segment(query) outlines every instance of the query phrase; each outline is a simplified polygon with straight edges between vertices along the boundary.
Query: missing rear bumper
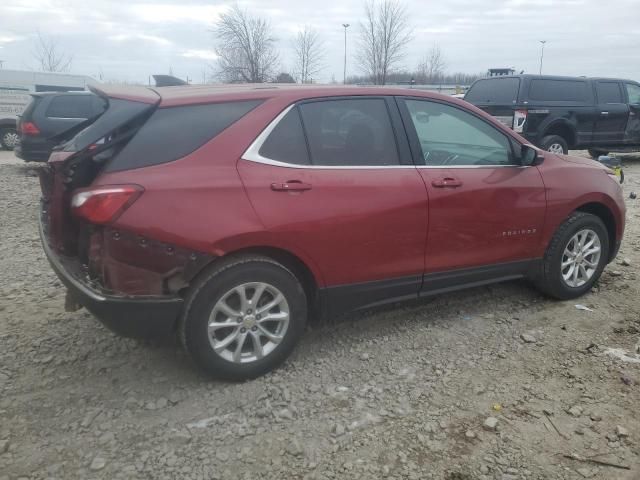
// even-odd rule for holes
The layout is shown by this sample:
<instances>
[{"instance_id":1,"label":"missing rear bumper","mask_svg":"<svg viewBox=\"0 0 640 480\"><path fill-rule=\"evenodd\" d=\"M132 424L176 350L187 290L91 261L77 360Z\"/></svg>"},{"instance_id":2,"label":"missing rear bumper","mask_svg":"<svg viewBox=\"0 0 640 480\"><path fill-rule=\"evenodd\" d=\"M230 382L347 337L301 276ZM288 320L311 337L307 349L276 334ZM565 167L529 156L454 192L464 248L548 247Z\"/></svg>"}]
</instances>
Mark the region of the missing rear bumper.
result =
<instances>
[{"instance_id":1,"label":"missing rear bumper","mask_svg":"<svg viewBox=\"0 0 640 480\"><path fill-rule=\"evenodd\" d=\"M51 249L44 234L42 223L40 223L40 235L44 251L50 264L57 275L67 288L71 299L86 308L106 326L114 332L123 336L138 338L148 338L166 335L173 332L183 306L183 299L178 296L121 296L104 294L82 281L81 276L77 272L73 261L57 254Z\"/></svg>"}]
</instances>

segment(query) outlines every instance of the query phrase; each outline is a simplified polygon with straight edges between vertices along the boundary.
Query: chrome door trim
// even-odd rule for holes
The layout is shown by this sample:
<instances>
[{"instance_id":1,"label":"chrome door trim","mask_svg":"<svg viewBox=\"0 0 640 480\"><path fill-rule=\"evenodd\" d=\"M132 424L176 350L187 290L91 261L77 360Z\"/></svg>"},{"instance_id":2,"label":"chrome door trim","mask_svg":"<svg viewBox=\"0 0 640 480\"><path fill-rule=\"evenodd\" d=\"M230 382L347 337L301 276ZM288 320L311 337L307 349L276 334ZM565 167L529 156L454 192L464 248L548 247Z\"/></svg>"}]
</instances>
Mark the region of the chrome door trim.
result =
<instances>
[{"instance_id":1,"label":"chrome door trim","mask_svg":"<svg viewBox=\"0 0 640 480\"><path fill-rule=\"evenodd\" d=\"M292 104L279 113L264 129L252 143L240 158L244 160L267 165L297 169L324 170L369 170L392 169L465 169L488 168L503 168L507 167L516 168L528 168L531 166L513 165L407 165L353 166L341 166L305 165L293 164L279 161L265 157L259 153L262 146L266 140L278 124L297 104Z\"/></svg>"}]
</instances>

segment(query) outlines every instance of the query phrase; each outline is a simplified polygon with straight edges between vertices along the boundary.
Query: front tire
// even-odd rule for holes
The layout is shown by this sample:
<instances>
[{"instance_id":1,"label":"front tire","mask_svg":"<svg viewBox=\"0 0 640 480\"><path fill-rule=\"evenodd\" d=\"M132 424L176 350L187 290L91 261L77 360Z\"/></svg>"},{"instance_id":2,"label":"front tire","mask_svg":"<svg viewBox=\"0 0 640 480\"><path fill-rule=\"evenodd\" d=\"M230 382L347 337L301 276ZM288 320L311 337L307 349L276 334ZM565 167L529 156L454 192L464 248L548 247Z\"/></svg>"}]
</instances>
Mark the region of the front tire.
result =
<instances>
[{"instance_id":1,"label":"front tire","mask_svg":"<svg viewBox=\"0 0 640 480\"><path fill-rule=\"evenodd\" d=\"M0 130L0 143L4 149L9 150L13 150L19 141L19 137L15 128L5 128Z\"/></svg>"},{"instance_id":2,"label":"front tire","mask_svg":"<svg viewBox=\"0 0 640 480\"><path fill-rule=\"evenodd\" d=\"M598 160L600 156L604 156L608 155L609 152L605 150L592 149L588 149L588 152L592 159L597 160Z\"/></svg>"},{"instance_id":3,"label":"front tire","mask_svg":"<svg viewBox=\"0 0 640 480\"><path fill-rule=\"evenodd\" d=\"M552 297L564 300L578 297L589 291L600 276L607 263L610 243L606 227L600 218L594 215L583 212L574 212L560 226L554 235L546 251L539 276L536 280L537 287L546 294Z\"/></svg>"},{"instance_id":4,"label":"front tire","mask_svg":"<svg viewBox=\"0 0 640 480\"><path fill-rule=\"evenodd\" d=\"M543 138L540 146L543 150L548 151L552 153L558 154L562 154L567 155L569 150L567 141L562 137L558 135L548 135Z\"/></svg>"},{"instance_id":5,"label":"front tire","mask_svg":"<svg viewBox=\"0 0 640 480\"><path fill-rule=\"evenodd\" d=\"M290 354L304 331L307 317L307 300L301 284L290 270L269 258L260 256L249 256L230 259L215 267L196 281L186 299L186 307L179 328L179 334L185 347L197 364L213 377L226 380L239 381L258 377L278 367Z\"/></svg>"}]
</instances>

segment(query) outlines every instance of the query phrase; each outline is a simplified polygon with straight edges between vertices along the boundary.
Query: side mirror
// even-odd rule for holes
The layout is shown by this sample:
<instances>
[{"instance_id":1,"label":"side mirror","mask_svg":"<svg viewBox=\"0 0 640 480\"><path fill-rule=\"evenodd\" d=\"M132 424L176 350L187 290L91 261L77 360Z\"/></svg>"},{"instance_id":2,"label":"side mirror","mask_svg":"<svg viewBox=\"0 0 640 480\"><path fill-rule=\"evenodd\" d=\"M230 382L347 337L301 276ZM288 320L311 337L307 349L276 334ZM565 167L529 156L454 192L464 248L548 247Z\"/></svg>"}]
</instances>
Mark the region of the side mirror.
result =
<instances>
[{"instance_id":1,"label":"side mirror","mask_svg":"<svg viewBox=\"0 0 640 480\"><path fill-rule=\"evenodd\" d=\"M536 149L530 145L524 144L521 148L520 162L522 166L535 166L540 164L544 161L544 156Z\"/></svg>"}]
</instances>

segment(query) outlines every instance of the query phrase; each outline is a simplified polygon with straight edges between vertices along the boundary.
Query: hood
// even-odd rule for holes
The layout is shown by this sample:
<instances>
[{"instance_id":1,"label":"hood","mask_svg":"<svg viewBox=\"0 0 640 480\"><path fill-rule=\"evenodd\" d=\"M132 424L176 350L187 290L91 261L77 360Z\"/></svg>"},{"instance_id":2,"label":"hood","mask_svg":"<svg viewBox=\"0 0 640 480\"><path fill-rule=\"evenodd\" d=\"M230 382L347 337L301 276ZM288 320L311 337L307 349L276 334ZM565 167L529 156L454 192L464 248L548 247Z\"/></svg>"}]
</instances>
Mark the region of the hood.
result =
<instances>
[{"instance_id":1,"label":"hood","mask_svg":"<svg viewBox=\"0 0 640 480\"><path fill-rule=\"evenodd\" d=\"M605 170L611 170L601 163L595 160L583 157L577 156L564 155L556 154L556 157L564 161L582 165L589 166L595 168L599 168Z\"/></svg>"}]
</instances>

